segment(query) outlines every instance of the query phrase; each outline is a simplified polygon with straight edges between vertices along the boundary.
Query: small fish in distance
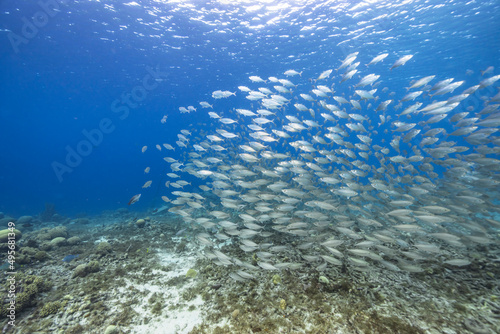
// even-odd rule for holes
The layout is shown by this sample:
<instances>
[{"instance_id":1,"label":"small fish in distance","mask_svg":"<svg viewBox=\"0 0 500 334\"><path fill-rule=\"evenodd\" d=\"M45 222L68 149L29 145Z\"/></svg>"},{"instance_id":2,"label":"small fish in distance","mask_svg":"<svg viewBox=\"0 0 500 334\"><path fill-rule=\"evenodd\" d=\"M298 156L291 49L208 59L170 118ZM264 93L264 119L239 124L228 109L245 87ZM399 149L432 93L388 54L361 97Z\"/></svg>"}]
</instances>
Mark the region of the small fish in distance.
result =
<instances>
[{"instance_id":1,"label":"small fish in distance","mask_svg":"<svg viewBox=\"0 0 500 334\"><path fill-rule=\"evenodd\" d=\"M128 205L131 205L137 202L137 200L138 202L141 196L141 194L137 194L135 195L129 200Z\"/></svg>"}]
</instances>

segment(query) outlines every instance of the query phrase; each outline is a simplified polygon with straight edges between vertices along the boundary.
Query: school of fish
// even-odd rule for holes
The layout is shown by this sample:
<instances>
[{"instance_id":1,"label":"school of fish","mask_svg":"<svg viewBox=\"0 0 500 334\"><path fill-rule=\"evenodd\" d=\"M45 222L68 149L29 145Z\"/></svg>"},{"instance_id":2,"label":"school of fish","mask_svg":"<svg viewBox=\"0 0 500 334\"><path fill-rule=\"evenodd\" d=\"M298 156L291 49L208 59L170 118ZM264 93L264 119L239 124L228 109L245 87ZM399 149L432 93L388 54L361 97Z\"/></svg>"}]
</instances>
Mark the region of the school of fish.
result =
<instances>
[{"instance_id":1,"label":"school of fish","mask_svg":"<svg viewBox=\"0 0 500 334\"><path fill-rule=\"evenodd\" d=\"M214 126L180 131L175 147L169 144L156 145L158 150L185 150L186 161L180 161L168 156L163 157L170 167L163 200L171 205L169 211L181 216L196 241L205 247L205 255L219 265L230 266L232 279L242 282L256 277L259 270L271 271L312 267L320 271L338 267L361 271L380 270L422 272L431 264L459 267L471 264L468 250L498 242L500 225L498 203L500 190L500 138L497 134L500 124L500 96L495 85L500 75L485 76L475 85L433 75L418 78L407 85L407 94L399 99L385 87L376 70L390 54L380 54L365 66L359 66L357 51L347 56L336 68L326 69L304 84L301 71L287 70L284 78L250 76L247 86L239 86L237 91L213 91L213 103L199 102L200 107L207 110ZM236 94L250 100L243 106L236 106L231 110L217 110L217 99L235 98ZM399 67L414 58L405 54L390 67L391 73L402 71ZM202 185L195 187L183 179L187 173L201 180ZM480 102L463 107L467 99L475 99ZM180 112L197 111L191 106L181 107ZM237 245L240 250L227 250L226 245ZM336 94L336 87L351 94ZM142 188L152 186L148 180ZM291 80L302 80L300 86Z\"/></svg>"}]
</instances>

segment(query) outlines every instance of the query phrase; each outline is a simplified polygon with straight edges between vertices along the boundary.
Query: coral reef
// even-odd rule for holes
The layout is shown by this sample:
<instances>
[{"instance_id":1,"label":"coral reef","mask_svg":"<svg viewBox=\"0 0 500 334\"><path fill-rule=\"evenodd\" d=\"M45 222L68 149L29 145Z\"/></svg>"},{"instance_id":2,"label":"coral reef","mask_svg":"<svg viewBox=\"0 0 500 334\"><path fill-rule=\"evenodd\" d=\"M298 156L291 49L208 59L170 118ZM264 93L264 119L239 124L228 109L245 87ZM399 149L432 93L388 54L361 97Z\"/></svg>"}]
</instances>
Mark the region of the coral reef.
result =
<instances>
[{"instance_id":1,"label":"coral reef","mask_svg":"<svg viewBox=\"0 0 500 334\"><path fill-rule=\"evenodd\" d=\"M76 245L80 243L81 243L81 238L77 236L73 236L73 237L68 238L66 241L68 245Z\"/></svg>"},{"instance_id":2,"label":"coral reef","mask_svg":"<svg viewBox=\"0 0 500 334\"><path fill-rule=\"evenodd\" d=\"M23 310L36 304L39 294L43 292L49 291L52 287L53 283L49 280L40 276L31 275L27 275L22 273L18 273L15 275L16 289L16 312L20 312ZM5 318L7 314L7 308L6 304L1 303L0 306L0 315ZM4 290L7 291L8 287Z\"/></svg>"},{"instance_id":3,"label":"coral reef","mask_svg":"<svg viewBox=\"0 0 500 334\"><path fill-rule=\"evenodd\" d=\"M48 259L49 257L48 253L44 251L37 251L35 255L34 256L35 259L39 261L43 261Z\"/></svg>"},{"instance_id":4,"label":"coral reef","mask_svg":"<svg viewBox=\"0 0 500 334\"><path fill-rule=\"evenodd\" d=\"M186 274L186 277L191 278L192 278L196 277L198 273L197 271L193 269L189 269Z\"/></svg>"},{"instance_id":5,"label":"coral reef","mask_svg":"<svg viewBox=\"0 0 500 334\"><path fill-rule=\"evenodd\" d=\"M143 228L145 226L146 222L146 220L144 219L138 219L135 223L136 226L140 228Z\"/></svg>"},{"instance_id":6,"label":"coral reef","mask_svg":"<svg viewBox=\"0 0 500 334\"><path fill-rule=\"evenodd\" d=\"M455 333L483 331L492 333L500 329L500 325L487 320L500 313L497 297L500 293L497 282L500 271L498 264L479 255L469 269L452 267L444 268L431 260L425 261L427 272L414 274L389 271L358 271L349 266L319 270L312 265L305 265L297 270L276 270L253 273L256 277L243 282L232 280L229 275L234 269L230 266L217 266L210 260L203 257L204 248L189 241L190 236L175 236L179 229L172 218L156 217L138 231L133 217L128 220L129 224L117 223L101 224L94 229L91 222L79 231L80 226L61 226L25 232L26 242L17 253L27 261L16 276L19 323L17 333L51 332L78 333L104 332L115 333L158 332L167 325L180 333L277 333L281 332L304 333L410 333ZM233 257L242 256L242 250L235 244L226 244L220 250ZM42 250L42 246L59 237L68 239L59 247ZM67 243L70 235L78 235L78 243ZM61 260L72 254L80 254L69 262ZM6 315L6 304L1 304L0 313ZM287 254L289 261L294 261L292 254ZM117 217L113 211L108 217ZM248 263L253 260L248 254ZM37 238L41 234L45 239Z\"/></svg>"},{"instance_id":7,"label":"coral reef","mask_svg":"<svg viewBox=\"0 0 500 334\"><path fill-rule=\"evenodd\" d=\"M65 244L66 244L66 238L62 237L57 237L53 239L49 242L49 245L52 247L59 247Z\"/></svg>"},{"instance_id":8,"label":"coral reef","mask_svg":"<svg viewBox=\"0 0 500 334\"><path fill-rule=\"evenodd\" d=\"M6 245L6 241L7 242L9 237L9 233L14 233L16 241L20 239L21 239L22 235L21 231L15 229L12 231L9 229L2 229L4 230L0 230L0 243L3 245L1 246Z\"/></svg>"},{"instance_id":9,"label":"coral reef","mask_svg":"<svg viewBox=\"0 0 500 334\"><path fill-rule=\"evenodd\" d=\"M103 256L108 254L112 251L112 247L108 242L104 241L99 243L98 244L96 248L96 253Z\"/></svg>"},{"instance_id":10,"label":"coral reef","mask_svg":"<svg viewBox=\"0 0 500 334\"><path fill-rule=\"evenodd\" d=\"M49 241L59 237L67 238L68 236L67 226L57 226L56 227L50 228L43 228L37 232L37 239L42 240Z\"/></svg>"},{"instance_id":11,"label":"coral reef","mask_svg":"<svg viewBox=\"0 0 500 334\"><path fill-rule=\"evenodd\" d=\"M55 302L49 302L44 305L40 311L40 315L41 317L45 317L49 315L57 313L60 310L61 306L61 302L57 301L53 301Z\"/></svg>"},{"instance_id":12,"label":"coral reef","mask_svg":"<svg viewBox=\"0 0 500 334\"><path fill-rule=\"evenodd\" d=\"M91 273L99 272L100 266L99 262L94 260L86 264L81 264L76 267L73 273L72 278L79 277L84 277Z\"/></svg>"}]
</instances>

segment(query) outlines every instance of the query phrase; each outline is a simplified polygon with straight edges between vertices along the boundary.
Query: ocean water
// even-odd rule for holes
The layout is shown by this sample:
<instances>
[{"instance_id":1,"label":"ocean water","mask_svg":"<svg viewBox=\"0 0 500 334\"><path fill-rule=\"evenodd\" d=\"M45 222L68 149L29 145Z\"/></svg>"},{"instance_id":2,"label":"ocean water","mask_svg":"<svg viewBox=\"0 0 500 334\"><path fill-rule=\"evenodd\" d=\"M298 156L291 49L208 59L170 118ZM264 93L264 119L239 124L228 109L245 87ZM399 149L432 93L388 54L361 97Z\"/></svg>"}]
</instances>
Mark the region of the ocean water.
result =
<instances>
[{"instance_id":1,"label":"ocean water","mask_svg":"<svg viewBox=\"0 0 500 334\"><path fill-rule=\"evenodd\" d=\"M500 202L499 127L500 5L498 1L169 1L77 1L67 0L17 1L0 1L0 146L0 218L32 216L19 226L22 232L19 271L53 280L53 288L19 313L24 334L34 329L97 333L117 324L124 333L247 333L287 331L293 333L492 333L500 328L498 299ZM68 300L47 318L40 311L47 302ZM407 108L419 102L418 111L441 100L445 109L404 113ZM89 300L102 302L103 309L82 307ZM135 305L134 312L154 314L143 319L122 305ZM108 312L105 320L92 320L95 312ZM242 115L267 108L268 116ZM388 54L379 63L368 65L377 55ZM378 76L367 85L360 82L370 74ZM185 273L190 267L199 272L187 280ZM253 99L243 86L264 96ZM399 67L395 63L404 56L412 57ZM78 324L71 314L90 319ZM420 95L405 100L406 94L420 91ZM170 295L161 296L166 285L171 286ZM52 207L60 216L45 216ZM228 97L218 98L217 91L227 92ZM438 82L448 79L448 83L433 89ZM469 135L489 132L483 138ZM337 298L340 304L323 304ZM414 84L427 76L428 83ZM444 93L439 89L457 84ZM141 293L140 301L129 295ZM169 319L167 309L177 313ZM353 77L342 81L350 70Z\"/></svg>"},{"instance_id":2,"label":"ocean water","mask_svg":"<svg viewBox=\"0 0 500 334\"><path fill-rule=\"evenodd\" d=\"M496 1L469 2L451 1L410 1L398 4L391 1L342 2L336 1L233 2L227 1L158 1L124 2L75 1L57 2L57 10L49 0L49 14L40 15L40 28L28 24L43 7L30 1L1 1L2 66L0 131L4 163L0 167L0 210L16 215L40 213L47 202L55 204L58 211L68 215L83 212L94 213L123 207L144 183L144 168L150 165L155 180L161 180L162 160L152 152L142 155L138 154L142 146L174 142L179 129L197 128L210 121L206 111L200 108L199 101L214 102L210 94L217 89L236 91L238 85L248 85L250 75L283 77L283 72L291 68L301 72L303 85L326 69L337 68L348 53L359 52L358 60L363 66L379 53L389 53L388 58L374 70L385 84L398 95L404 94L403 86L413 79L428 75L465 81L469 86L478 82L480 71L492 66L498 68L500 56L499 26L497 22L500 9ZM167 75L123 121L112 107L112 102L142 83L149 69L159 66ZM92 146L91 151L59 178L53 167L54 161L66 165L68 150L75 150L86 137L82 132L97 129L103 118L110 119L114 130ZM137 205L142 209L156 207L154 184ZM216 110L235 107L246 99L239 91L236 97L216 103ZM393 62L406 53L415 57L398 71L387 71ZM196 113L180 114L178 108L190 104L199 109ZM167 124L159 123L164 114L169 116ZM469 76L465 73L468 68L474 73Z\"/></svg>"}]
</instances>

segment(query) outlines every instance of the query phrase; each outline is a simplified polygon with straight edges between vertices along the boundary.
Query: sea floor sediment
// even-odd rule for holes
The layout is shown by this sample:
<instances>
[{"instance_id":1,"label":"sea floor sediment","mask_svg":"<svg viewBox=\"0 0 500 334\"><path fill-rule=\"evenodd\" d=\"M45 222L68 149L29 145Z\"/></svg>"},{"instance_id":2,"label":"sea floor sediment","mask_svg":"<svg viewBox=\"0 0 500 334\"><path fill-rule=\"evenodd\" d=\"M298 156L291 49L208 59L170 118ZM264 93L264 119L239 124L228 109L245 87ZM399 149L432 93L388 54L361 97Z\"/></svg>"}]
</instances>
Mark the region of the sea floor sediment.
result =
<instances>
[{"instance_id":1,"label":"sea floor sediment","mask_svg":"<svg viewBox=\"0 0 500 334\"><path fill-rule=\"evenodd\" d=\"M90 218L87 224L75 223L71 220L61 223L44 223L41 227L23 233L20 254L27 254L29 262L17 267L18 298L29 298L17 315L15 328L7 325L7 318L3 317L2 326L9 333L383 333L500 333L500 293L499 289L500 261L497 245L487 245L491 250L485 254L484 249L468 250L471 264L463 267L449 266L430 258L418 263L425 271L416 273L350 266L328 266L320 271L314 263L304 263L296 270L261 270L250 274L256 278L240 282L231 278L232 266L220 266L205 257L204 246L197 243L189 230L182 231L182 221L171 214L152 216L116 212ZM226 255L258 261L230 242L220 242L220 250ZM43 240L48 235L64 235L64 241ZM294 261L294 253L283 253L283 260ZM142 216L145 224L136 224ZM301 241L293 238L291 244ZM67 255L79 255L72 259Z\"/></svg>"}]
</instances>

